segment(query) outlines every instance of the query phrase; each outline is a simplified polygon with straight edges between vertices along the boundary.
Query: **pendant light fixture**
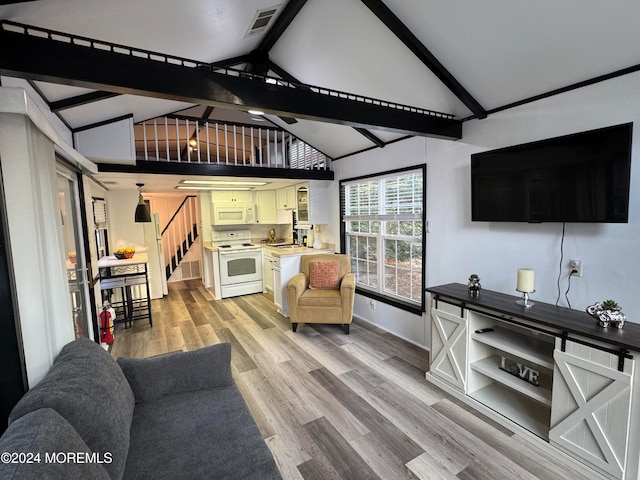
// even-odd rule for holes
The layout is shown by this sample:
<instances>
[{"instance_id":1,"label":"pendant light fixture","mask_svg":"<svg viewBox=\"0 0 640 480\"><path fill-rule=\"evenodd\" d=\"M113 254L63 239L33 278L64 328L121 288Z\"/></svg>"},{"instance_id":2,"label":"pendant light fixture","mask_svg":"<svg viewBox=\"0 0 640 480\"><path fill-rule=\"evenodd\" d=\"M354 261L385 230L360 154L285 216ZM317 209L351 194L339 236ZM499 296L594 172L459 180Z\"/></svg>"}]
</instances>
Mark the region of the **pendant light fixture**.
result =
<instances>
[{"instance_id":1,"label":"pendant light fixture","mask_svg":"<svg viewBox=\"0 0 640 480\"><path fill-rule=\"evenodd\" d=\"M139 197L137 206L135 212L135 223L144 222L151 222L151 217L149 207L145 202L142 195L142 187L145 185L141 183L136 183L139 193Z\"/></svg>"}]
</instances>

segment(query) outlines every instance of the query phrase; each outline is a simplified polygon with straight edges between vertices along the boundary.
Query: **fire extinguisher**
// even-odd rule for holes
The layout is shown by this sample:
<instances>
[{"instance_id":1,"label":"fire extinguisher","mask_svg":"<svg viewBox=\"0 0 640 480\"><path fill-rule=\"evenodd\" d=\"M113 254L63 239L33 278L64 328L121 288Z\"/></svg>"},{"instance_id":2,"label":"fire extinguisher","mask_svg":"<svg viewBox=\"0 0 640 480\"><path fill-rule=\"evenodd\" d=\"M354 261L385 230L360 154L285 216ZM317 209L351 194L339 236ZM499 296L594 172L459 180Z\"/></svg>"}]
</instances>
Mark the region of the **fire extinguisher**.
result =
<instances>
[{"instance_id":1,"label":"fire extinguisher","mask_svg":"<svg viewBox=\"0 0 640 480\"><path fill-rule=\"evenodd\" d=\"M114 323L115 313L113 309L109 305L106 301L103 306L102 311L100 314L100 320L101 342L104 343L111 344L114 340Z\"/></svg>"}]
</instances>

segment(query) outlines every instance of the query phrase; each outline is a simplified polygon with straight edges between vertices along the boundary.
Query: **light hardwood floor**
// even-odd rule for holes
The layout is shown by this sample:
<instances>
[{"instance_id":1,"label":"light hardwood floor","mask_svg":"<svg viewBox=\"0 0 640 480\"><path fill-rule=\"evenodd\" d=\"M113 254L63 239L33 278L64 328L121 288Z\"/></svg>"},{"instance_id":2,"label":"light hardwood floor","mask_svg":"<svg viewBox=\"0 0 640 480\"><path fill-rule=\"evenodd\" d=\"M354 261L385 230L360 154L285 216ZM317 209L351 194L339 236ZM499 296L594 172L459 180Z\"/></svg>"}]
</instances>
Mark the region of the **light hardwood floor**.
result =
<instances>
[{"instance_id":1,"label":"light hardwood floor","mask_svg":"<svg viewBox=\"0 0 640 480\"><path fill-rule=\"evenodd\" d=\"M285 479L385 479L462 479L466 480L547 479L587 479L548 456L536 446L488 419L427 382L424 377L429 353L369 324L353 322L350 335L345 335L340 326L301 325L293 334L288 320L277 313L270 295L257 294L214 301L198 280L170 284L169 296L152 302L153 328L140 321L126 331L120 324L111 351L113 356L145 357L181 350L190 350L221 342L231 342L233 375Z\"/></svg>"}]
</instances>

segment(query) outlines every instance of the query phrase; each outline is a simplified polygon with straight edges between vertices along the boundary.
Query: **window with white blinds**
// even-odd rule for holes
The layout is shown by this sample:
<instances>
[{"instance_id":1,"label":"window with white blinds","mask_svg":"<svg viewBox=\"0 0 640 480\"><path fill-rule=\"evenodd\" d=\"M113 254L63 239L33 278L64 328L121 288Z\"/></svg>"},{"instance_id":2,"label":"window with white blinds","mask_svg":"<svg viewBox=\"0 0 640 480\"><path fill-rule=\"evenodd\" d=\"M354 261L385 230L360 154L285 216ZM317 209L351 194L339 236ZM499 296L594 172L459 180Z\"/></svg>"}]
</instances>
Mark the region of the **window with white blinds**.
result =
<instances>
[{"instance_id":1,"label":"window with white blinds","mask_svg":"<svg viewBox=\"0 0 640 480\"><path fill-rule=\"evenodd\" d=\"M289 150L290 164L290 168L299 169L318 169L327 168L328 160L326 156L314 148L307 144L298 140L292 140Z\"/></svg>"},{"instance_id":2,"label":"window with white blinds","mask_svg":"<svg viewBox=\"0 0 640 480\"><path fill-rule=\"evenodd\" d=\"M346 253L350 255L352 267L360 291L372 293L424 308L424 282L423 259L425 248L423 231L425 188L424 181L426 166L391 172L377 176L341 181L343 209L342 216L344 224L344 242Z\"/></svg>"},{"instance_id":3,"label":"window with white blinds","mask_svg":"<svg viewBox=\"0 0 640 480\"><path fill-rule=\"evenodd\" d=\"M96 198L92 198L94 221L95 225L101 226L107 222L106 203L105 199Z\"/></svg>"}]
</instances>

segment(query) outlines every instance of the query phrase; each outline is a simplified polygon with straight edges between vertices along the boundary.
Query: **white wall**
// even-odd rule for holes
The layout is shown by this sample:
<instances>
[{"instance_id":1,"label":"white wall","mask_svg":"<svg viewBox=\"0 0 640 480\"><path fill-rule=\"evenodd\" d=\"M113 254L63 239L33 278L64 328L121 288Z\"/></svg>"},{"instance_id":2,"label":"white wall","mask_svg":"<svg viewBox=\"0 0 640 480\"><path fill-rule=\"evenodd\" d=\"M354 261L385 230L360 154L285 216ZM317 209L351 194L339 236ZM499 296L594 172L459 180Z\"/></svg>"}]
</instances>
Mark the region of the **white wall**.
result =
<instances>
[{"instance_id":1,"label":"white wall","mask_svg":"<svg viewBox=\"0 0 640 480\"><path fill-rule=\"evenodd\" d=\"M38 93L27 80L15 77L8 77L2 76L0 79L0 84L4 87L11 87L23 89L26 91L30 101L33 101L34 103L45 116L50 126L63 141L69 145L73 145L73 141L71 132L59 117L51 112L46 102L42 99Z\"/></svg>"},{"instance_id":2,"label":"white wall","mask_svg":"<svg viewBox=\"0 0 640 480\"><path fill-rule=\"evenodd\" d=\"M78 132L74 134L75 148L82 154L97 161L106 163L135 164L135 142L133 128L133 117L129 117L121 120Z\"/></svg>"},{"instance_id":3,"label":"white wall","mask_svg":"<svg viewBox=\"0 0 640 480\"><path fill-rule=\"evenodd\" d=\"M138 189L134 187L129 190L124 189L112 190L108 191L106 196L108 208L109 241L110 255L116 250L120 248L133 247L140 251L146 248L145 244L143 223L136 223L134 220L136 207L138 203Z\"/></svg>"},{"instance_id":4,"label":"white wall","mask_svg":"<svg viewBox=\"0 0 640 480\"><path fill-rule=\"evenodd\" d=\"M59 224L60 212L57 201L55 152L53 143L24 115L0 113L0 160L7 213L8 237L16 286L16 293L28 381L31 387L44 376L61 348L74 338L71 305L65 266L66 257L62 240L62 232Z\"/></svg>"},{"instance_id":5,"label":"white wall","mask_svg":"<svg viewBox=\"0 0 640 480\"><path fill-rule=\"evenodd\" d=\"M582 310L589 304L609 298L617 299L630 321L638 322L635 313L640 311L640 298L633 287L636 272L640 266L640 257L637 253L640 233L640 72L533 103L464 124L463 139L457 142L417 137L335 162L336 179L342 179L414 165L427 163L427 217L433 229L427 235L426 286L432 286L452 282L466 283L469 273L479 273L484 288L515 295L516 269L522 266L536 269L536 290L531 299L555 304L558 293L556 282L559 272L562 224L491 223L470 221L470 154L480 151L628 122L635 122L629 224L567 224L564 245L564 259L577 258L584 262L583 278L572 278L569 298L572 308ZM376 310L369 309L368 299L357 297L355 314L420 344L428 345L429 335L424 319L390 307L377 306ZM565 263L562 272L560 305L565 306L564 293L568 286ZM339 222L328 226L333 241L338 241ZM336 181L333 197L337 203L331 207L338 219L338 187Z\"/></svg>"}]
</instances>

